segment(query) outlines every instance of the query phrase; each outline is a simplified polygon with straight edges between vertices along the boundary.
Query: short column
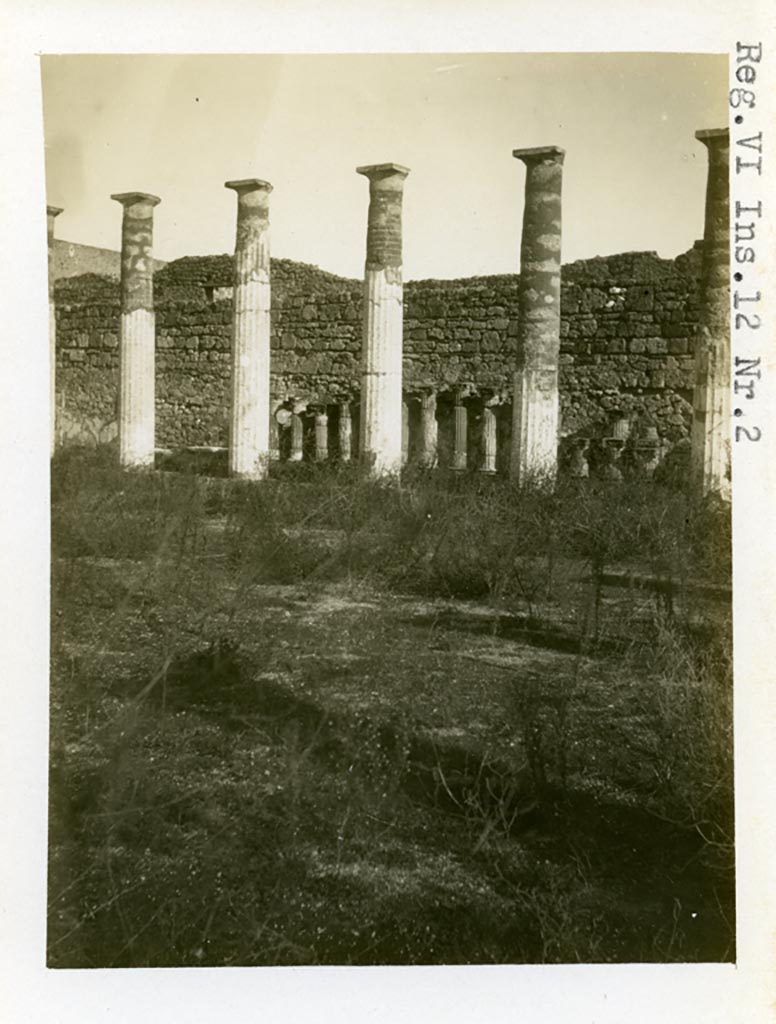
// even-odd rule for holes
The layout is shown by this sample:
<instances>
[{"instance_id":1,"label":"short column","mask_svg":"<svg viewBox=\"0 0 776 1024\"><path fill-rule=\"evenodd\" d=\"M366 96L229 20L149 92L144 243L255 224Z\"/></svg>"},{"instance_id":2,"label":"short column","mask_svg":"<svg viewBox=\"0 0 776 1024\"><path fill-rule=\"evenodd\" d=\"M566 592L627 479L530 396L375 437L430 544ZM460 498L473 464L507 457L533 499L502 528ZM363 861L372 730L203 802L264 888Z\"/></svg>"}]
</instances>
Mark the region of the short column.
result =
<instances>
[{"instance_id":1,"label":"short column","mask_svg":"<svg viewBox=\"0 0 776 1024\"><path fill-rule=\"evenodd\" d=\"M364 290L364 312L362 346L362 382L360 436L360 452L373 475L398 474L401 466L403 284L402 279L402 203L404 182L410 170L396 163L357 167L357 172L366 176L370 186Z\"/></svg>"},{"instance_id":2,"label":"short column","mask_svg":"<svg viewBox=\"0 0 776 1024\"><path fill-rule=\"evenodd\" d=\"M531 477L554 479L557 470L559 405L558 394L558 369L560 338L561 193L564 151L557 146L518 150L512 153L526 164L525 203L522 228L517 355L514 380L513 419L510 471L512 479L523 481Z\"/></svg>"},{"instance_id":3,"label":"short column","mask_svg":"<svg viewBox=\"0 0 776 1024\"><path fill-rule=\"evenodd\" d=\"M304 448L304 431L303 420L300 412L294 411L291 416L291 444L290 448L289 461L302 461Z\"/></svg>"},{"instance_id":4,"label":"short column","mask_svg":"<svg viewBox=\"0 0 776 1024\"><path fill-rule=\"evenodd\" d=\"M282 407L282 402L276 401L271 404L271 412L269 418L268 434L269 440L269 456L271 461L279 461L280 457L280 423L277 417L279 411Z\"/></svg>"},{"instance_id":5,"label":"short column","mask_svg":"<svg viewBox=\"0 0 776 1024\"><path fill-rule=\"evenodd\" d=\"M483 454L481 471L492 474L496 473L497 465L497 419L495 411L490 405L484 405L482 413L482 448Z\"/></svg>"},{"instance_id":6,"label":"short column","mask_svg":"<svg viewBox=\"0 0 776 1024\"><path fill-rule=\"evenodd\" d=\"M709 161L706 193L700 320L695 346L695 383L693 399L694 413L691 443L693 474L698 489L703 493L715 493L730 501L730 350L729 219L729 129L697 131L696 138L707 147Z\"/></svg>"},{"instance_id":7,"label":"short column","mask_svg":"<svg viewBox=\"0 0 776 1024\"><path fill-rule=\"evenodd\" d=\"M438 436L438 425L436 416L437 402L436 392L431 391L421 394L421 449L418 463L426 468L432 468L436 466L437 460Z\"/></svg>"},{"instance_id":8,"label":"short column","mask_svg":"<svg viewBox=\"0 0 776 1024\"><path fill-rule=\"evenodd\" d=\"M315 461L320 462L328 460L328 414L324 411L318 411L315 416L314 426L315 434Z\"/></svg>"},{"instance_id":9,"label":"short column","mask_svg":"<svg viewBox=\"0 0 776 1024\"><path fill-rule=\"evenodd\" d=\"M62 208L47 205L48 278L49 324L50 361L50 453L53 457L56 444L56 323L54 259L54 248L55 218L62 212Z\"/></svg>"},{"instance_id":10,"label":"short column","mask_svg":"<svg viewBox=\"0 0 776 1024\"><path fill-rule=\"evenodd\" d=\"M339 446L339 455L340 461L345 462L351 461L352 455L352 419L351 406L349 401L341 401L339 405L338 438Z\"/></svg>"},{"instance_id":11,"label":"short column","mask_svg":"<svg viewBox=\"0 0 776 1024\"><path fill-rule=\"evenodd\" d=\"M464 471L467 467L467 454L468 422L467 411L462 394L456 392L454 411L454 443L452 468L457 471Z\"/></svg>"},{"instance_id":12,"label":"short column","mask_svg":"<svg viewBox=\"0 0 776 1024\"><path fill-rule=\"evenodd\" d=\"M153 209L161 200L153 195L135 192L112 195L123 207L121 262L120 376L118 425L119 459L121 465L128 468L152 466L154 461L155 427L155 317L153 305Z\"/></svg>"},{"instance_id":13,"label":"short column","mask_svg":"<svg viewBox=\"0 0 776 1024\"><path fill-rule=\"evenodd\" d=\"M232 347L232 377L229 466L230 475L245 479L261 479L267 476L270 453L269 425L270 395L270 260L268 204L272 186L258 178L226 182L224 186L237 192L237 222L233 280Z\"/></svg>"},{"instance_id":14,"label":"short column","mask_svg":"<svg viewBox=\"0 0 776 1024\"><path fill-rule=\"evenodd\" d=\"M403 466L407 464L409 459L410 412L408 402L402 401L402 441L401 458Z\"/></svg>"}]
</instances>

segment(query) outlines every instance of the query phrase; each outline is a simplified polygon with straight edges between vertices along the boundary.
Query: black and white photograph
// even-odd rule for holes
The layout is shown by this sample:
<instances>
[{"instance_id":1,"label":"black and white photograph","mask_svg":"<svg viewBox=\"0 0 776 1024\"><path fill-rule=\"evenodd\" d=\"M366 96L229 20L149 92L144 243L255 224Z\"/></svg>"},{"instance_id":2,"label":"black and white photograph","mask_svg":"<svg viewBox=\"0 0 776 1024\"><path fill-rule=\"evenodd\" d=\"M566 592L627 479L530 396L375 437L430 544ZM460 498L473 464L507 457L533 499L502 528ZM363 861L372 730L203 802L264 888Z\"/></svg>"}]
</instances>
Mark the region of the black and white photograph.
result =
<instances>
[{"instance_id":1,"label":"black and white photograph","mask_svg":"<svg viewBox=\"0 0 776 1024\"><path fill-rule=\"evenodd\" d=\"M776 59L773 41L738 35L721 48L584 45L520 49L512 32L502 48L425 47L225 52L46 47L37 54L39 187L41 287L33 288L35 356L17 386L35 386L34 458L44 473L43 502L31 510L45 525L37 642L46 675L38 692L37 863L44 876L33 908L36 967L64 991L114 977L299 985L331 976L306 969L353 969L345 977L487 984L480 968L527 971L517 977L623 977L621 971L711 972L720 988L769 955L747 932L757 862L768 851L753 776L768 790L767 637L753 669L744 668L757 621L739 603L770 600L775 570L741 524L768 496L760 466L768 443L773 223L768 209L769 137L762 67ZM674 1020L718 1019L677 1005ZM774 902L772 880L761 890L764 911ZM107 1004L82 1019L107 1021Z\"/></svg>"},{"instance_id":2,"label":"black and white photograph","mask_svg":"<svg viewBox=\"0 0 776 1024\"><path fill-rule=\"evenodd\" d=\"M649 54L287 56L283 57L47 57L42 62L52 289L52 646L48 964L83 967L729 961L735 957L730 508L729 157L726 57Z\"/></svg>"}]
</instances>

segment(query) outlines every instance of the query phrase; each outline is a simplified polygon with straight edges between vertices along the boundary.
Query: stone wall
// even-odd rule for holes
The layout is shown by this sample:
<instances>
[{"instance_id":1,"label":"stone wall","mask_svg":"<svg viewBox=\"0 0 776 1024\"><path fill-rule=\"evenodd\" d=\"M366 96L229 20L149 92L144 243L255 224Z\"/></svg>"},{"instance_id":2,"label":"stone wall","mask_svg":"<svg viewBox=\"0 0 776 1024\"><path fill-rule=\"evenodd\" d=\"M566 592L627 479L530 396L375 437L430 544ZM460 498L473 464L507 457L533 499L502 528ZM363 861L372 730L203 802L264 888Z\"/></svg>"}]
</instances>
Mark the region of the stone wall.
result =
<instances>
[{"instance_id":1,"label":"stone wall","mask_svg":"<svg viewBox=\"0 0 776 1024\"><path fill-rule=\"evenodd\" d=\"M634 253L576 262L563 267L560 382L562 435L603 434L615 408L640 424L657 426L661 437L673 442L688 435L691 419L693 338L699 313L700 246L674 260L661 260L653 253ZM157 335L157 445L226 445L229 394L232 257L220 256L177 259L154 274ZM409 394L433 387L444 405L457 389L509 403L517 327L517 275L505 275L457 280L408 282L405 286L404 389ZM277 400L292 398L324 405L357 396L359 390L362 284L287 260L272 260L272 391ZM117 282L93 274L56 281L59 436L108 440L115 434L118 358L119 291Z\"/></svg>"}]
</instances>

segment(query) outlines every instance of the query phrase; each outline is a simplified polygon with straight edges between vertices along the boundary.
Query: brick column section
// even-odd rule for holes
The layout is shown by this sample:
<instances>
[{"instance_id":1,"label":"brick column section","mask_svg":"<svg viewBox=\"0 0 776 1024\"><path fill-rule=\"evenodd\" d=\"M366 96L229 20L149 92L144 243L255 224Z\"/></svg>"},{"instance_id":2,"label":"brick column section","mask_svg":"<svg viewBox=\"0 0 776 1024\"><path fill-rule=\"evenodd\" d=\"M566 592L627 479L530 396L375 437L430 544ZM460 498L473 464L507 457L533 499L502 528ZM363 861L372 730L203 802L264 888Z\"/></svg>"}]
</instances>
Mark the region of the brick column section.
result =
<instances>
[{"instance_id":1,"label":"brick column section","mask_svg":"<svg viewBox=\"0 0 776 1024\"><path fill-rule=\"evenodd\" d=\"M370 194L364 288L364 312L362 346L362 383L360 437L360 452L374 476L399 474L401 467L402 408L402 345L403 311L402 256L402 203L404 182L410 170L395 163L358 167L356 172L369 178Z\"/></svg>"},{"instance_id":2,"label":"brick column section","mask_svg":"<svg viewBox=\"0 0 776 1024\"><path fill-rule=\"evenodd\" d=\"M422 447L419 461L421 465L427 468L432 468L436 466L437 462L438 434L438 425L436 417L437 397L434 391L422 393L421 400L421 443Z\"/></svg>"},{"instance_id":3,"label":"brick column section","mask_svg":"<svg viewBox=\"0 0 776 1024\"><path fill-rule=\"evenodd\" d=\"M490 405L484 405L482 412L482 443L483 453L481 471L492 474L496 473L497 467L497 419L495 411Z\"/></svg>"},{"instance_id":4,"label":"brick column section","mask_svg":"<svg viewBox=\"0 0 776 1024\"><path fill-rule=\"evenodd\" d=\"M49 328L50 358L50 453L53 457L56 445L56 313L54 289L55 281L53 259L55 224L55 218L62 212L62 208L47 205L48 282Z\"/></svg>"},{"instance_id":5,"label":"brick column section","mask_svg":"<svg viewBox=\"0 0 776 1024\"><path fill-rule=\"evenodd\" d=\"M134 192L111 195L112 199L123 205L121 273L120 370L118 432L120 465L127 468L153 466L155 438L155 318L153 304L153 209L161 201L157 196Z\"/></svg>"},{"instance_id":6,"label":"brick column section","mask_svg":"<svg viewBox=\"0 0 776 1024\"><path fill-rule=\"evenodd\" d=\"M727 128L697 131L695 137L707 147L709 160L706 194L704 240L701 287L702 292L699 328L695 344L695 383L693 400L692 463L696 485L704 494L715 493L730 501L730 326L729 243L730 232L729 211L729 133Z\"/></svg>"},{"instance_id":7,"label":"brick column section","mask_svg":"<svg viewBox=\"0 0 776 1024\"><path fill-rule=\"evenodd\" d=\"M513 150L513 156L524 161L527 169L522 233L517 354L514 382L512 442L510 461L510 476L519 482L531 477L554 479L557 471L559 405L558 392L558 370L560 338L561 206L561 192L564 151L557 146Z\"/></svg>"},{"instance_id":8,"label":"brick column section","mask_svg":"<svg viewBox=\"0 0 776 1024\"><path fill-rule=\"evenodd\" d=\"M234 293L232 323L232 383L229 466L230 476L256 480L267 477L270 457L269 421L270 409L270 258L268 201L273 186L259 178L225 182L225 187L237 192L237 222L234 267Z\"/></svg>"},{"instance_id":9,"label":"brick column section","mask_svg":"<svg viewBox=\"0 0 776 1024\"><path fill-rule=\"evenodd\" d=\"M350 462L352 455L352 421L350 401L341 401L339 407L339 422L338 426L339 454L340 460L344 462Z\"/></svg>"},{"instance_id":10,"label":"brick column section","mask_svg":"<svg viewBox=\"0 0 776 1024\"><path fill-rule=\"evenodd\" d=\"M468 422L467 411L462 394L458 392L455 396L454 415L454 444L452 468L457 471L462 471L467 469L467 454Z\"/></svg>"}]
</instances>

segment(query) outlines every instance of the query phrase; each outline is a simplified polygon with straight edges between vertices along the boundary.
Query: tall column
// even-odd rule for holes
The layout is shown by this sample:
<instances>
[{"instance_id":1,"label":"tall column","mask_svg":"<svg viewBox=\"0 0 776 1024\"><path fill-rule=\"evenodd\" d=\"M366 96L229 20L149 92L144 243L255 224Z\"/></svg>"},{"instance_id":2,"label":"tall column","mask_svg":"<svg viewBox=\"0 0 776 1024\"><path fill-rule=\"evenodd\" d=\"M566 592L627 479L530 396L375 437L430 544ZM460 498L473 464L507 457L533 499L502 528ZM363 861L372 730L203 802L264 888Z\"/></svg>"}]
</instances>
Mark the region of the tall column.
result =
<instances>
[{"instance_id":1,"label":"tall column","mask_svg":"<svg viewBox=\"0 0 776 1024\"><path fill-rule=\"evenodd\" d=\"M522 160L527 169L521 248L517 356L514 380L513 422L510 470L511 478L521 481L529 477L554 478L557 468L559 405L558 394L558 369L560 337L561 199L562 170L564 151L557 146L513 150L513 156Z\"/></svg>"},{"instance_id":2,"label":"tall column","mask_svg":"<svg viewBox=\"0 0 776 1024\"><path fill-rule=\"evenodd\" d=\"M364 311L362 349L362 382L360 440L360 451L374 475L398 474L401 466L402 410L402 338L403 316L402 253L402 202L404 182L409 170L396 163L357 167L357 172L368 177L370 187L364 291Z\"/></svg>"},{"instance_id":3,"label":"tall column","mask_svg":"<svg viewBox=\"0 0 776 1024\"><path fill-rule=\"evenodd\" d=\"M467 411L462 394L458 391L455 396L454 417L454 445L452 465L453 470L464 471L467 467L467 452L468 424Z\"/></svg>"},{"instance_id":4,"label":"tall column","mask_svg":"<svg viewBox=\"0 0 776 1024\"><path fill-rule=\"evenodd\" d=\"M232 323L232 386L229 465L230 475L246 479L263 479L267 476L270 453L269 423L270 401L270 257L268 204L272 186L258 178L226 182L224 186L237 192L237 222L233 280L234 288Z\"/></svg>"},{"instance_id":5,"label":"tall column","mask_svg":"<svg viewBox=\"0 0 776 1024\"><path fill-rule=\"evenodd\" d=\"M339 421L338 428L339 450L339 457L342 462L349 462L352 457L352 419L350 401L342 401L339 406Z\"/></svg>"},{"instance_id":6,"label":"tall column","mask_svg":"<svg viewBox=\"0 0 776 1024\"><path fill-rule=\"evenodd\" d=\"M153 209L161 200L153 195L135 192L112 195L123 207L121 267L120 376L118 430L120 464L125 467L153 466L154 458L155 428L155 317L153 306Z\"/></svg>"},{"instance_id":7,"label":"tall column","mask_svg":"<svg viewBox=\"0 0 776 1024\"><path fill-rule=\"evenodd\" d=\"M53 261L55 218L62 212L62 208L47 205L48 277L49 327L50 357L50 453L53 457L56 443L56 317L54 287L55 281Z\"/></svg>"},{"instance_id":8,"label":"tall column","mask_svg":"<svg viewBox=\"0 0 776 1024\"><path fill-rule=\"evenodd\" d=\"M316 413L314 422L315 440L315 461L326 461L328 458L328 416L325 410L321 410Z\"/></svg>"},{"instance_id":9,"label":"tall column","mask_svg":"<svg viewBox=\"0 0 776 1024\"><path fill-rule=\"evenodd\" d=\"M495 473L497 468L497 419L495 411L491 406L484 404L482 414L482 444L483 456L481 470L487 473Z\"/></svg>"},{"instance_id":10,"label":"tall column","mask_svg":"<svg viewBox=\"0 0 776 1024\"><path fill-rule=\"evenodd\" d=\"M426 468L433 468L437 465L438 426L436 415L437 398L434 390L421 394L421 449L419 463Z\"/></svg>"},{"instance_id":11,"label":"tall column","mask_svg":"<svg viewBox=\"0 0 776 1024\"><path fill-rule=\"evenodd\" d=\"M728 128L697 131L695 137L707 147L709 160L706 194L700 322L695 344L695 362L694 415L692 433L692 465L697 486L704 493L717 493L726 500L730 500L730 299L729 276L729 139Z\"/></svg>"}]
</instances>

